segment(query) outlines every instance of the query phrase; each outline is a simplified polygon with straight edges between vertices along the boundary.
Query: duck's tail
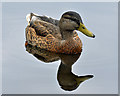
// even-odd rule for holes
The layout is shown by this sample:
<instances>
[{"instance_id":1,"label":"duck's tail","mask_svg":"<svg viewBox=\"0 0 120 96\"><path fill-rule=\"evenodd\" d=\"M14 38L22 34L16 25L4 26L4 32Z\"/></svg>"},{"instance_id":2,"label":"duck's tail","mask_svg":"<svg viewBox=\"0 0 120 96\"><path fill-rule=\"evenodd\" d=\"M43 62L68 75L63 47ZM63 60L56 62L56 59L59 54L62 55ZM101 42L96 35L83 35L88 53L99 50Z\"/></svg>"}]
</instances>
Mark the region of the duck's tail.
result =
<instances>
[{"instance_id":1,"label":"duck's tail","mask_svg":"<svg viewBox=\"0 0 120 96\"><path fill-rule=\"evenodd\" d=\"M40 15L33 13L28 14L26 15L26 19L28 23L29 26L30 24L30 23L37 20L37 21L40 20L51 23L52 24L58 26L59 24L59 20L54 19L47 16L38 16Z\"/></svg>"},{"instance_id":2,"label":"duck's tail","mask_svg":"<svg viewBox=\"0 0 120 96\"><path fill-rule=\"evenodd\" d=\"M38 14L32 13L26 15L26 19L28 23L29 26L31 21L40 20L40 18L38 18Z\"/></svg>"}]
</instances>

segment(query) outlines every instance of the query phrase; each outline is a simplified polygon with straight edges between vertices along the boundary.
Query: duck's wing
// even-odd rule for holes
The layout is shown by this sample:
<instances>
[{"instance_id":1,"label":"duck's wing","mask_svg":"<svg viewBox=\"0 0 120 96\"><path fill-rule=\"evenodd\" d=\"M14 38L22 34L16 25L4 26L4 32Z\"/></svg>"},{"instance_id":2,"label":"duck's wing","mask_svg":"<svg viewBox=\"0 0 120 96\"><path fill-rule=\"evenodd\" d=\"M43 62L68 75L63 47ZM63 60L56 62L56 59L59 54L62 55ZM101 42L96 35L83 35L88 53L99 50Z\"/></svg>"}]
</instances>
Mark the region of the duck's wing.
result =
<instances>
[{"instance_id":1,"label":"duck's wing","mask_svg":"<svg viewBox=\"0 0 120 96\"><path fill-rule=\"evenodd\" d=\"M33 14L32 16L32 12L29 16L28 14L27 17L26 17L30 27L34 28L36 32L37 35L45 37L46 36L49 34L53 35L55 38L60 39L61 39L61 34L58 26L55 25L55 21L56 20L50 19L47 17L41 17L40 19L40 16L36 16ZM54 24L52 24L53 22ZM50 22L47 22L48 21Z\"/></svg>"},{"instance_id":2,"label":"duck's wing","mask_svg":"<svg viewBox=\"0 0 120 96\"><path fill-rule=\"evenodd\" d=\"M48 35L44 37L44 36L37 35L35 29L29 26L27 26L26 31L26 39L27 43L25 43L25 45L29 44L33 46L35 46L39 48L47 50L52 52L59 53L72 54L76 54L81 53L82 49L81 46L82 48L82 44L77 34L76 33L74 39L76 42L77 43L69 41L65 41L61 42L62 41L56 38L51 34L48 34Z\"/></svg>"},{"instance_id":3,"label":"duck's wing","mask_svg":"<svg viewBox=\"0 0 120 96\"><path fill-rule=\"evenodd\" d=\"M61 39L62 38L61 35L59 28L59 20L51 18L52 17L44 16L40 16L34 13L31 13L27 15L26 18L28 22L29 23L31 23L27 25L29 25L33 28L35 29L37 35L45 36L49 34L53 34L51 35L55 36L55 38ZM78 36L77 32L74 30L74 37Z\"/></svg>"},{"instance_id":4,"label":"duck's wing","mask_svg":"<svg viewBox=\"0 0 120 96\"><path fill-rule=\"evenodd\" d=\"M37 17L46 22L48 22L54 25L58 26L59 24L59 20L54 19L50 17L44 16L37 16Z\"/></svg>"},{"instance_id":5,"label":"duck's wing","mask_svg":"<svg viewBox=\"0 0 120 96\"><path fill-rule=\"evenodd\" d=\"M60 46L60 40L56 38L51 34L46 35L45 37L43 36L37 35L35 29L29 26L27 26L26 29L26 41L25 45L31 44L29 45L35 46L39 48L43 49L53 52L57 53L56 52L60 53L58 51L60 50L58 49Z\"/></svg>"},{"instance_id":6,"label":"duck's wing","mask_svg":"<svg viewBox=\"0 0 120 96\"><path fill-rule=\"evenodd\" d=\"M27 21L30 21L33 16L37 17L38 20L41 20L52 24L56 26L60 25L59 24L59 20L51 18L52 17L45 16L41 16L34 13L31 13L26 16Z\"/></svg>"}]
</instances>

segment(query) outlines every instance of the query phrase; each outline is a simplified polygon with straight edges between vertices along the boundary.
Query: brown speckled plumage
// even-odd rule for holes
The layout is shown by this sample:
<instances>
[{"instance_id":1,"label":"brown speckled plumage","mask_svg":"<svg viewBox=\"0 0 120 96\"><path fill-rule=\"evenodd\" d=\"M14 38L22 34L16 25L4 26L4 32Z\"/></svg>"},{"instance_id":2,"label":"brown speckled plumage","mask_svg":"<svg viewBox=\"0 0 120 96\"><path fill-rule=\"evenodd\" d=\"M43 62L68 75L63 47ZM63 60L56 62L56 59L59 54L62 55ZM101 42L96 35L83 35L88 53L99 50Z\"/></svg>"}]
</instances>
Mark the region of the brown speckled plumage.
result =
<instances>
[{"instance_id":1,"label":"brown speckled plumage","mask_svg":"<svg viewBox=\"0 0 120 96\"><path fill-rule=\"evenodd\" d=\"M47 50L52 52L59 53L72 54L76 54L81 53L82 49L82 43L79 37L78 36L77 32L74 29L73 34L73 38L68 39L70 38L66 39L68 40L62 40L62 38L59 26L57 26L54 24L41 20L36 20L36 21L29 23L31 24L27 26L25 32L26 30L26 40L28 43L29 44L30 44L39 48Z\"/></svg>"}]
</instances>

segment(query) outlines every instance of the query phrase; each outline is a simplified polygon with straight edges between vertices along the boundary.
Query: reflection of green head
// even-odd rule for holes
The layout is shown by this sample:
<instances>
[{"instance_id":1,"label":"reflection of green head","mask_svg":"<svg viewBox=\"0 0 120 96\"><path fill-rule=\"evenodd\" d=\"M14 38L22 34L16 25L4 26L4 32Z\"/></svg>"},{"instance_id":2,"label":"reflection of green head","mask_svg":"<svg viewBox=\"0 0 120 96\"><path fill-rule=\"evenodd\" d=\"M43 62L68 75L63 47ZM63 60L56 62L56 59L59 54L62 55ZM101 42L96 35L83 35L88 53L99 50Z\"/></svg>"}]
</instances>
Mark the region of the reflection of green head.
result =
<instances>
[{"instance_id":1,"label":"reflection of green head","mask_svg":"<svg viewBox=\"0 0 120 96\"><path fill-rule=\"evenodd\" d=\"M63 90L70 91L75 90L80 84L86 80L91 79L89 78L93 78L93 75L78 76L72 73L71 71L72 69L70 68L72 67L65 64L60 63L62 64L59 66L59 68L58 72L57 77L59 84Z\"/></svg>"},{"instance_id":2,"label":"reflection of green head","mask_svg":"<svg viewBox=\"0 0 120 96\"><path fill-rule=\"evenodd\" d=\"M71 91L76 89L80 84L86 80L87 80L93 77L93 75L87 75L85 76L81 76L77 77L76 75L76 78L71 77L71 81L70 82L66 82L68 83L64 85L61 85L61 88L67 91Z\"/></svg>"}]
</instances>

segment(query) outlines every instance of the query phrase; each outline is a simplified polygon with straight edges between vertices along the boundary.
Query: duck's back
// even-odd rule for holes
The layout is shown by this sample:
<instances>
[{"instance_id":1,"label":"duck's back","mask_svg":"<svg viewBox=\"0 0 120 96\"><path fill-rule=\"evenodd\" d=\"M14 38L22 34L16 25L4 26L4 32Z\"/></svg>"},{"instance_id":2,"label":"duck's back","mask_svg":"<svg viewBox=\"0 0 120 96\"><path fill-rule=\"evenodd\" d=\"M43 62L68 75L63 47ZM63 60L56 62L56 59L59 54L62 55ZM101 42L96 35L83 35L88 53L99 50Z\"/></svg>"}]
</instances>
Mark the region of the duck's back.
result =
<instances>
[{"instance_id":1,"label":"duck's back","mask_svg":"<svg viewBox=\"0 0 120 96\"><path fill-rule=\"evenodd\" d=\"M59 27L49 22L47 22L42 20L36 19L38 18L33 18L33 20L31 20L29 28L30 27L31 27L35 29L37 35L45 37L46 36L49 34L51 34L56 38L61 39L62 38L61 35L59 28Z\"/></svg>"}]
</instances>

